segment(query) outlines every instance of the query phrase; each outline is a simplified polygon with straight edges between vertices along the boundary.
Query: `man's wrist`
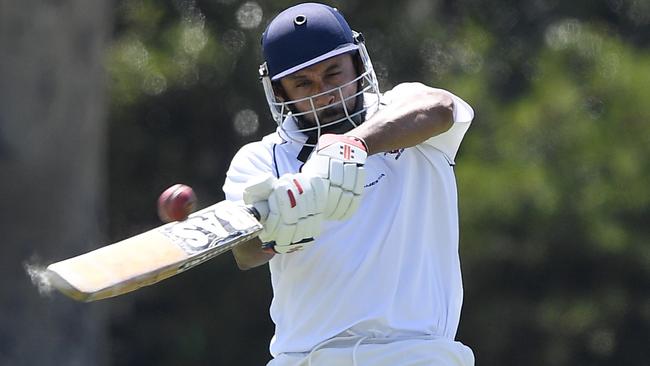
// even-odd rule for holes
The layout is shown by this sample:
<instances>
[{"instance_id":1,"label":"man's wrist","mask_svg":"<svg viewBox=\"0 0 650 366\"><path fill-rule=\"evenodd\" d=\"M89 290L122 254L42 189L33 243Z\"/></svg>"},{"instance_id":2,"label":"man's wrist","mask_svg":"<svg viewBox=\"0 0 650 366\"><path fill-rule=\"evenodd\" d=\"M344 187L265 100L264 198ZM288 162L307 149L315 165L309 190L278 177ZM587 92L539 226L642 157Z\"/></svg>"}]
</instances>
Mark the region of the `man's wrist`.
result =
<instances>
[{"instance_id":1,"label":"man's wrist","mask_svg":"<svg viewBox=\"0 0 650 366\"><path fill-rule=\"evenodd\" d=\"M333 142L342 140L347 142L353 145L355 145L367 151L367 145L364 139L347 133L345 134L325 134L321 136L319 140L319 144L328 145Z\"/></svg>"},{"instance_id":2,"label":"man's wrist","mask_svg":"<svg viewBox=\"0 0 650 366\"><path fill-rule=\"evenodd\" d=\"M368 144L365 139L355 134L349 132L342 135L344 136L351 139L356 142L361 144L369 156L370 154L371 156L370 151Z\"/></svg>"},{"instance_id":3,"label":"man's wrist","mask_svg":"<svg viewBox=\"0 0 650 366\"><path fill-rule=\"evenodd\" d=\"M365 151L367 152L368 150L368 146L366 142L363 138L357 136L345 134L344 136L362 144Z\"/></svg>"},{"instance_id":4,"label":"man's wrist","mask_svg":"<svg viewBox=\"0 0 650 366\"><path fill-rule=\"evenodd\" d=\"M337 159L346 163L355 163L363 165L365 162L367 155L367 148L364 140L355 136L335 134L324 134L318 139L317 154L329 158Z\"/></svg>"}]
</instances>

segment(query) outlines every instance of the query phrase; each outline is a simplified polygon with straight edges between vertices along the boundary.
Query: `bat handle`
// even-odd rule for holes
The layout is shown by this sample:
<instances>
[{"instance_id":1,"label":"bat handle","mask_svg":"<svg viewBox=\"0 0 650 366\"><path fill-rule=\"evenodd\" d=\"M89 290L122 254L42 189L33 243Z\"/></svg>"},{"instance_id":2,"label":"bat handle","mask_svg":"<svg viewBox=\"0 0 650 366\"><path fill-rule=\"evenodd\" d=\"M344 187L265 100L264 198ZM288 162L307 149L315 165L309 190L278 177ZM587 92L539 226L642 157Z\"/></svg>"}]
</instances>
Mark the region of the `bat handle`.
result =
<instances>
[{"instance_id":1,"label":"bat handle","mask_svg":"<svg viewBox=\"0 0 650 366\"><path fill-rule=\"evenodd\" d=\"M243 208L261 222L266 221L269 213L269 207L267 201L256 202L254 205L247 205Z\"/></svg>"}]
</instances>

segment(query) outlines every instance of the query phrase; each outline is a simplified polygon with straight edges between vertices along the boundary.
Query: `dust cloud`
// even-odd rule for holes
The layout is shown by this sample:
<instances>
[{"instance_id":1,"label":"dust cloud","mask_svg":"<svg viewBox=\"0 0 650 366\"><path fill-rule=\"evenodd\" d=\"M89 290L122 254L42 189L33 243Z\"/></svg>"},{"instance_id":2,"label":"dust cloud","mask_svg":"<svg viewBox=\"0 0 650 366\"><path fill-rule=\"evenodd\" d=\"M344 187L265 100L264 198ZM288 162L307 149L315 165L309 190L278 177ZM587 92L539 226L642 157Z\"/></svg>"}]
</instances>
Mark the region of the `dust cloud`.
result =
<instances>
[{"instance_id":1,"label":"dust cloud","mask_svg":"<svg viewBox=\"0 0 650 366\"><path fill-rule=\"evenodd\" d=\"M53 293L53 288L45 266L41 264L36 263L32 261L24 263L23 266L27 274L30 278L32 283L36 286L40 295L48 297Z\"/></svg>"}]
</instances>

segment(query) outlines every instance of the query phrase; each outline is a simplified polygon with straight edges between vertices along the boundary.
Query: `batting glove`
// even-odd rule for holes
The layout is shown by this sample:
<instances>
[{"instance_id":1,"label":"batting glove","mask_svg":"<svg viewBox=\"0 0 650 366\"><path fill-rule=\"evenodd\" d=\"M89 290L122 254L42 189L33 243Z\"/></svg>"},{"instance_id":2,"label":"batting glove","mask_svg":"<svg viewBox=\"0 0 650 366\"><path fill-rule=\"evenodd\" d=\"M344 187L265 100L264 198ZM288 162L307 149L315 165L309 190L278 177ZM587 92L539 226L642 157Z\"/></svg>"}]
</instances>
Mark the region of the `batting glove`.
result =
<instances>
[{"instance_id":1,"label":"batting glove","mask_svg":"<svg viewBox=\"0 0 650 366\"><path fill-rule=\"evenodd\" d=\"M279 253L290 253L294 251L303 249L313 243L313 238L320 234L321 224L324 218L323 212L326 206L327 200L328 185L327 181L319 177L303 173L285 174L279 179L269 176L258 179L244 189L244 202L252 205L260 211L268 214L262 218L264 228L259 236L267 249Z\"/></svg>"},{"instance_id":2,"label":"batting glove","mask_svg":"<svg viewBox=\"0 0 650 366\"><path fill-rule=\"evenodd\" d=\"M326 134L321 136L318 142L318 147L302 168L302 172L313 174L329 181L329 192L325 212L325 218L331 220L344 220L352 216L357 209L360 203L365 182L365 171L363 166L367 157L367 149L363 140L355 137L344 135Z\"/></svg>"}]
</instances>

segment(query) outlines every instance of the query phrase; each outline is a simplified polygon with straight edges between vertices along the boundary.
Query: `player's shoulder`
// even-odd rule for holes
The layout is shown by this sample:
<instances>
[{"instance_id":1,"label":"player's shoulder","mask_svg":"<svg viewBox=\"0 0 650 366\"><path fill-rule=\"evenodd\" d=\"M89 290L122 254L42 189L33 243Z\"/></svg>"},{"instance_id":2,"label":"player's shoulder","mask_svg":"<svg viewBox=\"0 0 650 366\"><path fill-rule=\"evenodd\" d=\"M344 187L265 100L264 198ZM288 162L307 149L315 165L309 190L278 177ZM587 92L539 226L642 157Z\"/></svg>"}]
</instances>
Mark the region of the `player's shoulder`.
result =
<instances>
[{"instance_id":1,"label":"player's shoulder","mask_svg":"<svg viewBox=\"0 0 650 366\"><path fill-rule=\"evenodd\" d=\"M430 86L419 82L404 82L396 85L391 88L383 93L383 97L388 100L392 99L393 96L399 96L419 94L426 93L433 93L453 94L447 90Z\"/></svg>"},{"instance_id":2,"label":"player's shoulder","mask_svg":"<svg viewBox=\"0 0 650 366\"><path fill-rule=\"evenodd\" d=\"M277 135L277 133L272 133L259 140L245 144L236 152L231 162L231 169L242 169L246 167L254 166L263 169L268 169L272 166L274 145L282 142Z\"/></svg>"},{"instance_id":3,"label":"player's shoulder","mask_svg":"<svg viewBox=\"0 0 650 366\"><path fill-rule=\"evenodd\" d=\"M272 152L274 144L275 145L282 142L277 133L273 133L263 137L261 140L250 142L242 146L238 151L236 155L240 155L252 157L253 156L259 156L261 157L270 155Z\"/></svg>"},{"instance_id":4,"label":"player's shoulder","mask_svg":"<svg viewBox=\"0 0 650 366\"><path fill-rule=\"evenodd\" d=\"M424 97L427 95L435 95L435 93L441 93L450 97L454 104L454 122L471 122L474 117L474 110L466 101L459 96L448 90L434 87L418 82L404 82L396 85L391 89L383 93L382 98L382 104L387 105L397 99L406 98L410 99Z\"/></svg>"},{"instance_id":5,"label":"player's shoulder","mask_svg":"<svg viewBox=\"0 0 650 366\"><path fill-rule=\"evenodd\" d=\"M421 82L403 82L392 86L391 89L387 90L384 94L388 94L400 92L407 92L429 90L442 90L431 86L427 85Z\"/></svg>"}]
</instances>

